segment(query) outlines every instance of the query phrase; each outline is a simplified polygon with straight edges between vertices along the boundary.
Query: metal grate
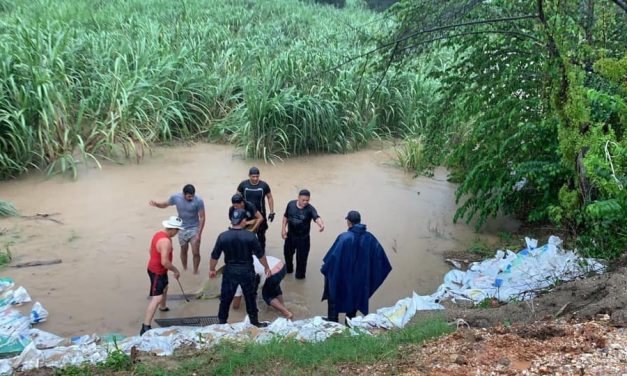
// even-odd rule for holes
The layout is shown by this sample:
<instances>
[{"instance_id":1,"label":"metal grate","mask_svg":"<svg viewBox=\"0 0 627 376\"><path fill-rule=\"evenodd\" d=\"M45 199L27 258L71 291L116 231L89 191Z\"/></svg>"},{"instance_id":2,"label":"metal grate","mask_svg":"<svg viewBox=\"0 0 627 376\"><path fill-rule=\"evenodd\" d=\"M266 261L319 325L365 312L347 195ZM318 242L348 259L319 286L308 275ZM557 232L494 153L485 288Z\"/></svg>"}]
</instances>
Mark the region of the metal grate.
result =
<instances>
[{"instance_id":1,"label":"metal grate","mask_svg":"<svg viewBox=\"0 0 627 376\"><path fill-rule=\"evenodd\" d=\"M167 300L177 301L181 300L185 300L185 297L187 297L187 299L196 299L196 295L189 295L177 294L168 294L167 296ZM150 296L147 296L147 300L149 300L153 297Z\"/></svg>"},{"instance_id":2,"label":"metal grate","mask_svg":"<svg viewBox=\"0 0 627 376\"><path fill-rule=\"evenodd\" d=\"M206 326L219 323L219 320L217 316L198 316L196 317L172 318L159 319L155 319L155 321L160 327L179 326Z\"/></svg>"}]
</instances>

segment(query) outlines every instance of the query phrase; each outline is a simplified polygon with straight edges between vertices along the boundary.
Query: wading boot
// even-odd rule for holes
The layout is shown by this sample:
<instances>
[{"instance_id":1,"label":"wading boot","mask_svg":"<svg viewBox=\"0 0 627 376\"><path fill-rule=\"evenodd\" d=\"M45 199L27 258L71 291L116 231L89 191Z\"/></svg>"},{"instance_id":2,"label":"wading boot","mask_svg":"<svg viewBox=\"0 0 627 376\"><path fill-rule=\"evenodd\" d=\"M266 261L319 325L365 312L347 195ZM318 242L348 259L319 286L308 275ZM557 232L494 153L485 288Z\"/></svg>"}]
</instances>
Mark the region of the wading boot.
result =
<instances>
[{"instance_id":1,"label":"wading boot","mask_svg":"<svg viewBox=\"0 0 627 376\"><path fill-rule=\"evenodd\" d=\"M339 314L336 310L336 307L335 302L328 299L327 301L328 305L328 312L327 317L322 318L326 321L336 322L336 324L339 320Z\"/></svg>"},{"instance_id":2,"label":"wading boot","mask_svg":"<svg viewBox=\"0 0 627 376\"><path fill-rule=\"evenodd\" d=\"M142 326L140 332L140 336L144 334L145 332L150 330L152 329L150 325L148 325L142 324Z\"/></svg>"}]
</instances>

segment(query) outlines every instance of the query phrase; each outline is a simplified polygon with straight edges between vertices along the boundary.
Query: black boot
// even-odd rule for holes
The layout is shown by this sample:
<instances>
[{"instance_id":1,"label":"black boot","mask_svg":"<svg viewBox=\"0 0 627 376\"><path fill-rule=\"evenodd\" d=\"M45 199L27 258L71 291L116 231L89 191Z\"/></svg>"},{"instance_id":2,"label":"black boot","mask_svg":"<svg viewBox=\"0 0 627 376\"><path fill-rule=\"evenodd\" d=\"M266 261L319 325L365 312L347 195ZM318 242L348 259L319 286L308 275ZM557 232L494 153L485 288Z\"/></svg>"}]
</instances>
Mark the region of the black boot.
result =
<instances>
[{"instance_id":1,"label":"black boot","mask_svg":"<svg viewBox=\"0 0 627 376\"><path fill-rule=\"evenodd\" d=\"M259 328L267 327L269 323L265 322L260 322L256 314L254 316L249 314L250 323L255 326Z\"/></svg>"},{"instance_id":2,"label":"black boot","mask_svg":"<svg viewBox=\"0 0 627 376\"><path fill-rule=\"evenodd\" d=\"M144 334L145 332L150 330L152 329L150 325L148 325L142 324L142 326L140 332L140 336Z\"/></svg>"},{"instance_id":3,"label":"black boot","mask_svg":"<svg viewBox=\"0 0 627 376\"><path fill-rule=\"evenodd\" d=\"M337 323L339 314L336 310L336 306L335 303L330 300L328 300L328 314L326 318L323 320L335 322Z\"/></svg>"}]
</instances>

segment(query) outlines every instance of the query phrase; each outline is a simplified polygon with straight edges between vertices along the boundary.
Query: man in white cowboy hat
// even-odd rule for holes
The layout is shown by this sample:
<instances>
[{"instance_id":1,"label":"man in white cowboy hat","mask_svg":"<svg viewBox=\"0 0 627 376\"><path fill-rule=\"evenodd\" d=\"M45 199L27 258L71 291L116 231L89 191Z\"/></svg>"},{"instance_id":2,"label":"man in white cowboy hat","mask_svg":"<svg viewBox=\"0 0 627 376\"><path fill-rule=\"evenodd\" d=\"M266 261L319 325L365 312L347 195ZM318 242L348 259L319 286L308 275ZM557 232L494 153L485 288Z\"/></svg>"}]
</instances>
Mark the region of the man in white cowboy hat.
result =
<instances>
[{"instance_id":1,"label":"man in white cowboy hat","mask_svg":"<svg viewBox=\"0 0 627 376\"><path fill-rule=\"evenodd\" d=\"M150 293L151 299L146 310L145 318L141 328L140 335L151 329L151 324L158 306L161 311L165 311L169 310L166 303L168 284L168 269L174 273L174 278L178 279L180 276L179 270L172 264L172 242L171 238L177 235L179 231L183 229L183 221L178 217L172 216L162 222L163 230L156 232L152 238L150 249L149 251L150 257L147 267L147 271L150 279Z\"/></svg>"}]
</instances>

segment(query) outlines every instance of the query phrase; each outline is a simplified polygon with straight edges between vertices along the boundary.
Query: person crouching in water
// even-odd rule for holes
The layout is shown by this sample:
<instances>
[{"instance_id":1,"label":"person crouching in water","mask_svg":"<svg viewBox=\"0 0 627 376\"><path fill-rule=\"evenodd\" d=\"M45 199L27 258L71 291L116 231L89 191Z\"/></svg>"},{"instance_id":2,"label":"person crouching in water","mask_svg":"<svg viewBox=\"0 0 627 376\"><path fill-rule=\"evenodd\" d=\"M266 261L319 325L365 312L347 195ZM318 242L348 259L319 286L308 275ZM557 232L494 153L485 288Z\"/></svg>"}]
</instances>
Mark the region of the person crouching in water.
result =
<instances>
[{"instance_id":1,"label":"person crouching in water","mask_svg":"<svg viewBox=\"0 0 627 376\"><path fill-rule=\"evenodd\" d=\"M183 221L175 216L173 216L162 222L164 228L153 235L149 252L150 258L147 266L147 270L150 281L150 293L151 299L146 310L145 318L140 331L140 335L151 329L151 324L158 306L161 311L169 310L166 305L167 292L168 288L168 270L173 272L174 278L179 279L180 275L179 271L172 263L172 243L171 238L177 235L179 231L183 229Z\"/></svg>"},{"instance_id":2,"label":"person crouching in water","mask_svg":"<svg viewBox=\"0 0 627 376\"><path fill-rule=\"evenodd\" d=\"M262 297L265 302L280 312L283 316L289 320L293 318L294 314L288 310L284 304L283 297L283 293L281 289L280 284L286 274L286 265L279 259L272 256L267 256L266 258L271 271L271 276L266 278L263 267L256 256L254 259L254 266L255 272L259 279L262 292ZM239 309L241 301L242 293L241 287L238 287L232 304L233 309Z\"/></svg>"},{"instance_id":3,"label":"person crouching in water","mask_svg":"<svg viewBox=\"0 0 627 376\"><path fill-rule=\"evenodd\" d=\"M358 309L366 316L369 311L368 303L369 299L383 282L392 268L382 246L374 236L366 230L366 225L361 224L361 214L356 211L350 211L345 218L348 230L337 237L334 243L323 259L321 271L325 278L324 290L322 300L328 300L328 320L338 322L339 313L346 313L346 318L355 318Z\"/></svg>"},{"instance_id":4,"label":"person crouching in water","mask_svg":"<svg viewBox=\"0 0 627 376\"><path fill-rule=\"evenodd\" d=\"M225 254L225 265L222 280L220 302L218 315L219 323L223 324L227 322L230 307L238 285L242 287L250 323L258 327L264 327L268 324L258 322L258 311L256 303L256 277L253 265L253 254L259 258L259 262L263 265L265 275L270 278L271 272L260 244L255 234L243 229L243 222L247 214L243 209L237 208L231 214L231 221L232 227L218 236L212 252L209 267L209 278L216 278L216 267L221 254Z\"/></svg>"}]
</instances>

